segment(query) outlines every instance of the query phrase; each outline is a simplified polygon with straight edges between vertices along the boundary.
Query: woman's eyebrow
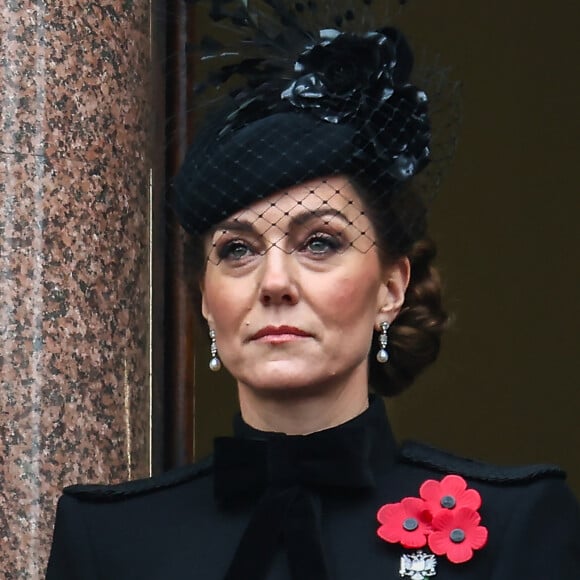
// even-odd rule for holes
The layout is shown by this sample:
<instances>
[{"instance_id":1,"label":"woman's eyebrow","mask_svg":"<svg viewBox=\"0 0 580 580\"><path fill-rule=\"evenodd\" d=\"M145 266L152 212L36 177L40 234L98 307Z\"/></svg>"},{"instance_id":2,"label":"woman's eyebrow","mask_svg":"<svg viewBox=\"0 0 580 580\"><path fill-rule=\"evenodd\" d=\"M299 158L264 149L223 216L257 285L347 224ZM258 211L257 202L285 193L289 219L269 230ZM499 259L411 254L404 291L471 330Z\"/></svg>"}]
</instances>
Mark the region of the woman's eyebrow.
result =
<instances>
[{"instance_id":1,"label":"woman's eyebrow","mask_svg":"<svg viewBox=\"0 0 580 580\"><path fill-rule=\"evenodd\" d=\"M326 207L313 210L305 210L291 217L291 221L292 225L297 225L301 226L306 224L310 221L315 219L332 218L330 219L338 218L345 222L346 226L352 224L352 221L347 218L340 210L328 207Z\"/></svg>"},{"instance_id":2,"label":"woman's eyebrow","mask_svg":"<svg viewBox=\"0 0 580 580\"><path fill-rule=\"evenodd\" d=\"M340 210L328 207L324 207L313 210L305 209L294 215L290 215L290 227L303 226L314 220L328 218L332 219L337 218L344 222L346 226L352 224L352 221L347 218ZM247 233L257 235L258 233L253 222L242 218L236 218L222 222L213 228L212 236L217 234L230 232Z\"/></svg>"},{"instance_id":3,"label":"woman's eyebrow","mask_svg":"<svg viewBox=\"0 0 580 580\"><path fill-rule=\"evenodd\" d=\"M255 233L255 228L252 222L242 219L236 218L234 219L228 220L220 223L213 228L212 235L214 235L217 233L225 233L229 231L239 232L246 233Z\"/></svg>"}]
</instances>

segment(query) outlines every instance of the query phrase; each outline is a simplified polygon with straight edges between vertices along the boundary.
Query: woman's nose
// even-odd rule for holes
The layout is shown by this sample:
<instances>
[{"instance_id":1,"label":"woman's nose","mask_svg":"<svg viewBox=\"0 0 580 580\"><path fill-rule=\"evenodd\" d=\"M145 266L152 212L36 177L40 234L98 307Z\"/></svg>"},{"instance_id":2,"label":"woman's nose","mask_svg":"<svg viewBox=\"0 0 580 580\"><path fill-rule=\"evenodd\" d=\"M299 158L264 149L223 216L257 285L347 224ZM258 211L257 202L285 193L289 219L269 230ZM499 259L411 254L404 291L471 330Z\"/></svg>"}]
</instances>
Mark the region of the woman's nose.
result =
<instances>
[{"instance_id":1,"label":"woman's nose","mask_svg":"<svg viewBox=\"0 0 580 580\"><path fill-rule=\"evenodd\" d=\"M264 254L264 258L262 266L262 275L260 281L260 301L265 305L279 305L286 304L291 305L296 303L299 295L293 267L291 254L274 245Z\"/></svg>"}]
</instances>

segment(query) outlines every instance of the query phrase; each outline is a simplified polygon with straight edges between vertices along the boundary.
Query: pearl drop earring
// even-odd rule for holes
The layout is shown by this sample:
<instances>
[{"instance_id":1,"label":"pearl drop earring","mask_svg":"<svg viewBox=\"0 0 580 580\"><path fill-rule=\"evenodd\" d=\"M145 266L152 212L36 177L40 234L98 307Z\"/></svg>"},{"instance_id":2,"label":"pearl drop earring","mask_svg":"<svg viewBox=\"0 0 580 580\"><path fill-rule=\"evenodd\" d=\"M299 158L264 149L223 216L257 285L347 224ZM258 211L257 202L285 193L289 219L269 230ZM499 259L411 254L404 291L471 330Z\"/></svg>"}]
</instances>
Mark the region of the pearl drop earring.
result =
<instances>
[{"instance_id":1,"label":"pearl drop earring","mask_svg":"<svg viewBox=\"0 0 580 580\"><path fill-rule=\"evenodd\" d=\"M387 349L388 339L388 335L387 333L390 326L388 322L380 322L380 333L378 337L380 348L377 353L376 358L379 363L386 363L389 359L389 355Z\"/></svg>"},{"instance_id":2,"label":"pearl drop earring","mask_svg":"<svg viewBox=\"0 0 580 580\"><path fill-rule=\"evenodd\" d=\"M214 329L209 329L210 343L210 349L211 357L209 362L209 366L210 370L216 372L220 370L222 365L217 353L216 334Z\"/></svg>"}]
</instances>

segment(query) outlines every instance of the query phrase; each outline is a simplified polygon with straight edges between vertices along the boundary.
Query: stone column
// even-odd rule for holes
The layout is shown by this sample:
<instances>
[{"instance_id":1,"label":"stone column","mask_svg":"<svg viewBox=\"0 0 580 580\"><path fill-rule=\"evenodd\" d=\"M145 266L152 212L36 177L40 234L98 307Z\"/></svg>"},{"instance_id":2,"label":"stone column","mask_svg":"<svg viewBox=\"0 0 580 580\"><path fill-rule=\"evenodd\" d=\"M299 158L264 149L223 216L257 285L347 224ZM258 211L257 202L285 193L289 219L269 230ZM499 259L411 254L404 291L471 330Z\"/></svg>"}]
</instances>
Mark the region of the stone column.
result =
<instances>
[{"instance_id":1,"label":"stone column","mask_svg":"<svg viewBox=\"0 0 580 580\"><path fill-rule=\"evenodd\" d=\"M149 308L150 122L150 9L148 0L5 0L0 11L0 528L0 569L5 580L42 579L49 551L56 502L62 486L78 482L111 482L148 475L150 462Z\"/></svg>"}]
</instances>

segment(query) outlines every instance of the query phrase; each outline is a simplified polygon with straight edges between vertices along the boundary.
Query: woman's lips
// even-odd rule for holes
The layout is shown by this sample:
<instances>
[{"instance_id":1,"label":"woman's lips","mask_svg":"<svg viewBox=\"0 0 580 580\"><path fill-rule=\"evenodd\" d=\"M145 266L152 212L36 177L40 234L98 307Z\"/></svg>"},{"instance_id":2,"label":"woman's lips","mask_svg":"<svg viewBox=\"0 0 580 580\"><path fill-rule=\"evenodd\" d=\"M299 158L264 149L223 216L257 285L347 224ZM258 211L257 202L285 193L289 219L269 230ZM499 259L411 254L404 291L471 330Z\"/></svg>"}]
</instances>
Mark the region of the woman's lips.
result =
<instances>
[{"instance_id":1,"label":"woman's lips","mask_svg":"<svg viewBox=\"0 0 580 580\"><path fill-rule=\"evenodd\" d=\"M261 329L252 336L250 340L254 341L267 342L275 344L297 340L304 338L311 337L312 335L296 327L283 325L281 326L268 326Z\"/></svg>"}]
</instances>

